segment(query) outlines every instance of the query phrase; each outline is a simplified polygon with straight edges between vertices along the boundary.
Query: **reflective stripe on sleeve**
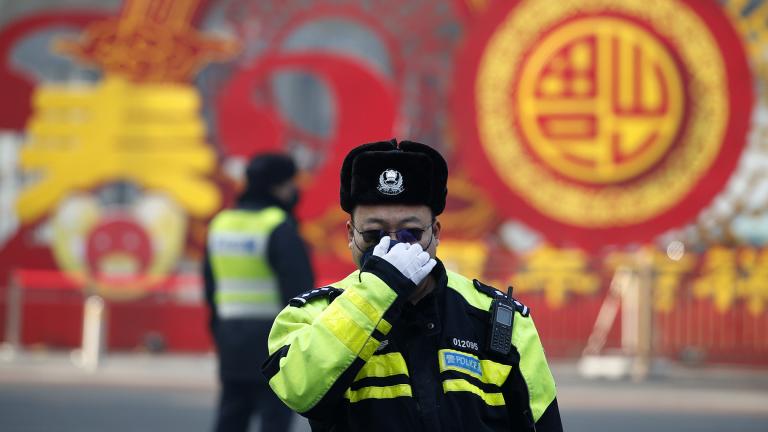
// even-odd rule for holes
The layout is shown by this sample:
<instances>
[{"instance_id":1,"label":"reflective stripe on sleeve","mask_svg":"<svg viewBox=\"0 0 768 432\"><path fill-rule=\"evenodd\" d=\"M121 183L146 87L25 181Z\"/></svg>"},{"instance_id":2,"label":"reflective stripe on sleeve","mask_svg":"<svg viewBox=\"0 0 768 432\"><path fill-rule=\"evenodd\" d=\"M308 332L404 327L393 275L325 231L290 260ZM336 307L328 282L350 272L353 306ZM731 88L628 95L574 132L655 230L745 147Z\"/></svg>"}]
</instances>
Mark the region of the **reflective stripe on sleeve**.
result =
<instances>
[{"instance_id":1,"label":"reflective stripe on sleeve","mask_svg":"<svg viewBox=\"0 0 768 432\"><path fill-rule=\"evenodd\" d=\"M366 342L362 350L360 351L359 356L362 359L367 362L373 355L381 343L381 342L375 339L372 335Z\"/></svg>"},{"instance_id":2,"label":"reflective stripe on sleeve","mask_svg":"<svg viewBox=\"0 0 768 432\"><path fill-rule=\"evenodd\" d=\"M380 378L398 375L409 375L405 361L401 353L397 352L393 352L387 354L372 356L356 376L354 381L374 377Z\"/></svg>"},{"instance_id":3,"label":"reflective stripe on sleeve","mask_svg":"<svg viewBox=\"0 0 768 432\"><path fill-rule=\"evenodd\" d=\"M300 413L306 412L317 404L343 372L358 358L357 353L350 352L349 347L328 327L326 322L321 322L323 314L333 311L333 305L319 316L315 314L316 310L322 308L320 300L301 308L287 307L278 315L270 335L269 344L270 353L274 354L280 346L289 345L288 351L279 361L279 370L269 381L270 388L291 408Z\"/></svg>"},{"instance_id":4,"label":"reflective stripe on sleeve","mask_svg":"<svg viewBox=\"0 0 768 432\"><path fill-rule=\"evenodd\" d=\"M381 333L386 336L391 330L392 326L389 322L382 318L379 322L376 328Z\"/></svg>"},{"instance_id":5,"label":"reflective stripe on sleeve","mask_svg":"<svg viewBox=\"0 0 768 432\"><path fill-rule=\"evenodd\" d=\"M342 295L361 312L367 317L370 322L374 323L378 322L383 313L379 311L359 294L352 290L350 290Z\"/></svg>"},{"instance_id":6,"label":"reflective stripe on sleeve","mask_svg":"<svg viewBox=\"0 0 768 432\"><path fill-rule=\"evenodd\" d=\"M323 326L349 349L353 353L357 354L361 352L368 339L371 338L370 333L361 327L354 319L349 312L339 301L340 297L332 306L327 309L320 315L319 319Z\"/></svg>"}]
</instances>

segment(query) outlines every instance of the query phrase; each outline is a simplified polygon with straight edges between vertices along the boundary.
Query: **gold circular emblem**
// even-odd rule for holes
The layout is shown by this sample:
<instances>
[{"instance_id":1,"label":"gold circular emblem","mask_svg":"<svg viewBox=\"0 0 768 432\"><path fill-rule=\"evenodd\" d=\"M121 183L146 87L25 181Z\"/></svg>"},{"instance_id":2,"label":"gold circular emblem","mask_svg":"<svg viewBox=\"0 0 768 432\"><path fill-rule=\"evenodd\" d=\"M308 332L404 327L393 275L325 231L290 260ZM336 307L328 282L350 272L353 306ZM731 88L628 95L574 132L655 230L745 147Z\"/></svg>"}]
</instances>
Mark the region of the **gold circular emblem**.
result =
<instances>
[{"instance_id":1,"label":"gold circular emblem","mask_svg":"<svg viewBox=\"0 0 768 432\"><path fill-rule=\"evenodd\" d=\"M523 66L517 92L517 112L523 137L543 163L566 178L596 184L609 184L631 179L647 171L666 154L682 125L684 102L681 75L670 53L654 35L629 20L611 17L592 17L579 19L557 27L532 48L532 53Z\"/></svg>"},{"instance_id":2,"label":"gold circular emblem","mask_svg":"<svg viewBox=\"0 0 768 432\"><path fill-rule=\"evenodd\" d=\"M540 213L564 224L587 228L628 226L663 214L688 194L712 166L721 149L729 117L729 95L723 58L713 35L701 18L684 3L666 0L566 0L547 2L523 1L505 17L490 38L480 58L475 90L478 135L489 161L501 180Z\"/></svg>"}]
</instances>

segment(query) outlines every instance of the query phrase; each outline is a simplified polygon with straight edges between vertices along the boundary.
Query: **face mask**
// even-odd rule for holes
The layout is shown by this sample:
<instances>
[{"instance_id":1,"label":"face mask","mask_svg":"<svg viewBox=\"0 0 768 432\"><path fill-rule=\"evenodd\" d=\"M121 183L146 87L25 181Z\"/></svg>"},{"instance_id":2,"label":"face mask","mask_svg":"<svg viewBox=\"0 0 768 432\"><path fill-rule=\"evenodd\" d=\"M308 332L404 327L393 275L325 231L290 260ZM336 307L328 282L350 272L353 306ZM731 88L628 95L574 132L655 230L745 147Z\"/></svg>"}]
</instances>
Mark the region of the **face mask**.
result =
<instances>
[{"instance_id":1,"label":"face mask","mask_svg":"<svg viewBox=\"0 0 768 432\"><path fill-rule=\"evenodd\" d=\"M360 268L362 268L367 261L372 255L373 257L373 249L374 249L376 245L374 245L364 251L360 259ZM390 238L390 243L388 248L387 251L391 250L391 248L395 245L399 243L398 241Z\"/></svg>"},{"instance_id":2,"label":"face mask","mask_svg":"<svg viewBox=\"0 0 768 432\"><path fill-rule=\"evenodd\" d=\"M286 209L290 210L289 211L294 209L298 202L300 197L298 190L294 190L293 192L287 200L283 203Z\"/></svg>"}]
</instances>

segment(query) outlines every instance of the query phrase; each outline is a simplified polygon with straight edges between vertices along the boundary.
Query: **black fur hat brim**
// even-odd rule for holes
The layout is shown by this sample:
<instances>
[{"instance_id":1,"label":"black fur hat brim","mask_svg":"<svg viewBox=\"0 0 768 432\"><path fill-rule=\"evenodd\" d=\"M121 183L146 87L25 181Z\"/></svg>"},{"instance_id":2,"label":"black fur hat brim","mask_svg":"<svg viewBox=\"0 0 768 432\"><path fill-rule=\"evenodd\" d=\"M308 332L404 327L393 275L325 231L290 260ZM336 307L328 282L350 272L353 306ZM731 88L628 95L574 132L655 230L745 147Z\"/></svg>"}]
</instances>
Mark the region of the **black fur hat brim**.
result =
<instances>
[{"instance_id":1,"label":"black fur hat brim","mask_svg":"<svg viewBox=\"0 0 768 432\"><path fill-rule=\"evenodd\" d=\"M447 193L447 166L444 159L437 151L426 145L417 142L392 140L365 144L353 149L346 157L342 165L341 176L340 202L343 210L351 214L355 206L360 204L367 205L387 204L426 205L431 209L434 215L439 215L444 210Z\"/></svg>"}]
</instances>

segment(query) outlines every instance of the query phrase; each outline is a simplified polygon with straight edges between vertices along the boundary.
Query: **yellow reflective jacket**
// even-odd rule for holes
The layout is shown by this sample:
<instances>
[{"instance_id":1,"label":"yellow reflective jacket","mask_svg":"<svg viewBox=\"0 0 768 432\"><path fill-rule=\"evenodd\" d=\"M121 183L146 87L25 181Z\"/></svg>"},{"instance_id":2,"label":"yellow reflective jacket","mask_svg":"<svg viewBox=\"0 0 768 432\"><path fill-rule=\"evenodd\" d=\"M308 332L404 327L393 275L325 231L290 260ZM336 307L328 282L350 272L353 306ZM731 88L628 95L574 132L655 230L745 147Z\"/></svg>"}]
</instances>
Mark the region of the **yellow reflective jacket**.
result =
<instances>
[{"instance_id":1,"label":"yellow reflective jacket","mask_svg":"<svg viewBox=\"0 0 768 432\"><path fill-rule=\"evenodd\" d=\"M277 316L269 337L269 356L262 369L273 391L291 408L310 419L313 430L352 431L501 431L522 430L561 431L555 385L535 326L525 307L518 303L514 319L510 355L502 356L486 349L490 326L490 307L494 296L505 295L478 282L446 270L440 261L431 274L437 281L434 291L414 306L404 300L416 286L382 258L372 257L363 268L335 284L299 295Z\"/></svg>"}]
</instances>

